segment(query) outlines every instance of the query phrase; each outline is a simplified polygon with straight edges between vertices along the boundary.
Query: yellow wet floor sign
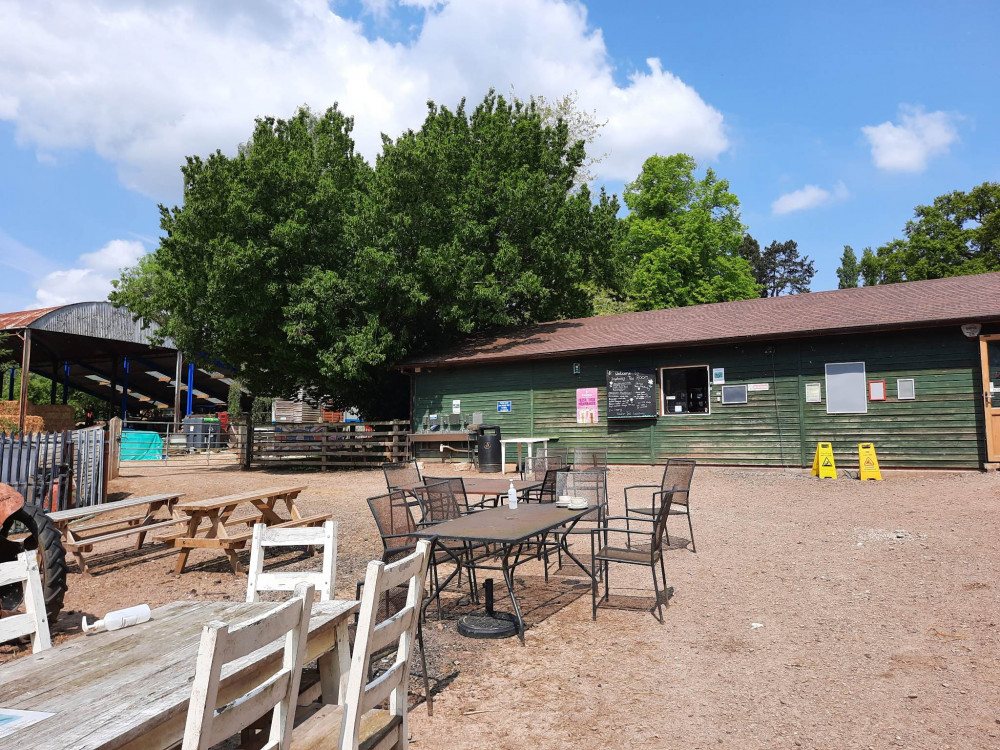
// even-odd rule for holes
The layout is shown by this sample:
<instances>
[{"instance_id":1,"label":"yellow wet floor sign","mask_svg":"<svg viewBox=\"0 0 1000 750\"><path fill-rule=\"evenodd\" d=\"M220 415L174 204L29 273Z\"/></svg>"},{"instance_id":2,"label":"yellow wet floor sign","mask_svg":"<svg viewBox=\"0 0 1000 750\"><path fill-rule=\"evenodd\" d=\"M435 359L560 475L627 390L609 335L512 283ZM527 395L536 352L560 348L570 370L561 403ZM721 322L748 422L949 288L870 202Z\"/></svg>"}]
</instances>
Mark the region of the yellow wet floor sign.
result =
<instances>
[{"instance_id":1,"label":"yellow wet floor sign","mask_svg":"<svg viewBox=\"0 0 1000 750\"><path fill-rule=\"evenodd\" d=\"M874 445L873 443L865 443L858 446L859 452L860 480L864 481L869 479L880 480L882 479Z\"/></svg>"},{"instance_id":2,"label":"yellow wet floor sign","mask_svg":"<svg viewBox=\"0 0 1000 750\"><path fill-rule=\"evenodd\" d=\"M811 475L821 478L837 478L836 469L833 454L832 443L818 443L814 458Z\"/></svg>"}]
</instances>

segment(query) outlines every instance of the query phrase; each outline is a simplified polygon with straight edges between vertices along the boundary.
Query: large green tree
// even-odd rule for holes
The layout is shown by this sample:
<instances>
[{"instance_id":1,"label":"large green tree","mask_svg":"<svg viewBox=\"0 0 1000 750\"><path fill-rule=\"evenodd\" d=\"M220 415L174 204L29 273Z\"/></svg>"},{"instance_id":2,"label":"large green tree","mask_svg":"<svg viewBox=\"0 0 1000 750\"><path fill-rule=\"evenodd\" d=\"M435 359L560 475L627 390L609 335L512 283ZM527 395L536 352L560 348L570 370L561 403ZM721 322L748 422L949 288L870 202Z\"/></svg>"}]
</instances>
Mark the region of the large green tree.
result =
<instances>
[{"instance_id":1,"label":"large green tree","mask_svg":"<svg viewBox=\"0 0 1000 750\"><path fill-rule=\"evenodd\" d=\"M291 393L298 385L344 386L334 377L324 377L318 359L322 353L309 340L308 322L288 317L290 308L315 284L315 277L325 269L337 269L346 279L336 321L342 362L369 357L364 343L375 335L363 308L365 279L357 276L355 216L373 171L354 150L351 120L334 107L317 117L304 108L290 119L259 118L251 137L233 158L217 152L206 159L190 156L183 168L184 200L182 207L160 207L162 236L159 248L123 275L111 297L112 302L159 326L159 334L170 338L189 356L210 355L235 367L251 390L260 393Z\"/></svg>"},{"instance_id":2,"label":"large green tree","mask_svg":"<svg viewBox=\"0 0 1000 750\"><path fill-rule=\"evenodd\" d=\"M938 278L1000 270L1000 182L985 182L968 192L956 191L935 198L932 204L917 206L913 218L904 227L904 238L894 240L882 246L870 257L862 256L862 274L867 285Z\"/></svg>"},{"instance_id":3,"label":"large green tree","mask_svg":"<svg viewBox=\"0 0 1000 750\"><path fill-rule=\"evenodd\" d=\"M472 112L430 105L424 125L393 140L386 137L374 170L355 153L350 120L333 107L320 117L302 109L291 120L260 119L249 142L233 157L190 158L184 169L184 206L160 211L164 236L157 251L123 276L111 300L154 322L187 353L208 353L236 367L246 388L257 394L285 394L302 385L373 417L404 411L408 392L390 368L413 352L440 347L467 335L526 323L591 314L593 287L614 284L617 268L611 249L618 231L616 199L573 184L585 157L583 142L572 141L563 120L547 124L536 107L490 93Z\"/></svg>"},{"instance_id":4,"label":"large green tree","mask_svg":"<svg viewBox=\"0 0 1000 750\"><path fill-rule=\"evenodd\" d=\"M748 234L744 237L739 250L739 255L750 264L752 273L759 288L761 297L773 297L788 294L808 293L815 271L814 262L807 257L800 255L797 244L793 239L783 242L773 241L762 251L758 242Z\"/></svg>"},{"instance_id":5,"label":"large green tree","mask_svg":"<svg viewBox=\"0 0 1000 750\"><path fill-rule=\"evenodd\" d=\"M626 220L627 232L618 256L619 266L627 270L623 283L624 293L637 309L645 310L758 297L759 293L750 265L738 254L746 231L740 220L738 199L729 189L728 181L719 179L710 168L702 179L695 177L696 161L685 153L665 157L657 155L647 159L638 178L626 186L624 200L631 212Z\"/></svg>"}]
</instances>

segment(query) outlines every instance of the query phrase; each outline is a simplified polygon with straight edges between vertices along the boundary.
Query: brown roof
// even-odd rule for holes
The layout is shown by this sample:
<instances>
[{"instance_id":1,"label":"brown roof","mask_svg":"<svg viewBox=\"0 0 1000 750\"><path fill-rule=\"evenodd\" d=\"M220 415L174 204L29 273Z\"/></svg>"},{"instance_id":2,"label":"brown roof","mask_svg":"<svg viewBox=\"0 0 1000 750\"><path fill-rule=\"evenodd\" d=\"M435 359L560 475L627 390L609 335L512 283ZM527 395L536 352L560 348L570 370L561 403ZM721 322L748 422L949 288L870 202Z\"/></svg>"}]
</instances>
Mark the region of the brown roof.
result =
<instances>
[{"instance_id":1,"label":"brown roof","mask_svg":"<svg viewBox=\"0 0 1000 750\"><path fill-rule=\"evenodd\" d=\"M46 314L58 309L60 307L51 307L24 311L4 313L0 313L0 331L15 330L25 328Z\"/></svg>"},{"instance_id":2,"label":"brown roof","mask_svg":"<svg viewBox=\"0 0 1000 750\"><path fill-rule=\"evenodd\" d=\"M542 323L493 337L471 339L453 350L412 357L403 366L456 365L592 353L612 350L658 348L686 345L731 342L756 338L780 338L885 329L911 328L969 322L1000 320L1000 273L986 274L749 300Z\"/></svg>"}]
</instances>

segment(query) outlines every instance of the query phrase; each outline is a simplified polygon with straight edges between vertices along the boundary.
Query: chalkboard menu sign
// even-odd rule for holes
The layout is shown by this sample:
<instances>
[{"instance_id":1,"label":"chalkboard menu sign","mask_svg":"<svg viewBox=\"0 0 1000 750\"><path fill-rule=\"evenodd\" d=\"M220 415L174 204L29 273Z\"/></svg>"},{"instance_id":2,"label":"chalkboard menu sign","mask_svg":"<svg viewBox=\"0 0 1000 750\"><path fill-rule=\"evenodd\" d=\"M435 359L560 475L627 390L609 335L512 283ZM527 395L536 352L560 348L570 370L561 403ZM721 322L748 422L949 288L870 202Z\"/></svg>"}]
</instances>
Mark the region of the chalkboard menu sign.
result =
<instances>
[{"instance_id":1,"label":"chalkboard menu sign","mask_svg":"<svg viewBox=\"0 0 1000 750\"><path fill-rule=\"evenodd\" d=\"M607 414L609 419L655 418L657 414L655 391L655 370L651 368L622 371L607 370Z\"/></svg>"}]
</instances>

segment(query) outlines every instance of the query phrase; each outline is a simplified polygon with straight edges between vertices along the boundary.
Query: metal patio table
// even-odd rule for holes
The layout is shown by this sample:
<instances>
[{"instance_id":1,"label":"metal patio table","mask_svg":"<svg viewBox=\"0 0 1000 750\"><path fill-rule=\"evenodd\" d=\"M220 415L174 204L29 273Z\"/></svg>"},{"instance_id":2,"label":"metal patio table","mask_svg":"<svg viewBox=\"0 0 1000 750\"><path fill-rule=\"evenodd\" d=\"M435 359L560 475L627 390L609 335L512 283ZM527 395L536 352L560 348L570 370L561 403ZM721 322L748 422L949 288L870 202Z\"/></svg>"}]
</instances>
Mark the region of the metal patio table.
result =
<instances>
[{"instance_id":1,"label":"metal patio table","mask_svg":"<svg viewBox=\"0 0 1000 750\"><path fill-rule=\"evenodd\" d=\"M455 475L462 479L466 494L479 495L483 497L505 495L508 491L511 479L492 477L468 476ZM542 482L534 480L513 480L514 487L520 497L525 492L541 486ZM411 494L417 487L421 487L426 484L422 481L391 487Z\"/></svg>"},{"instance_id":2,"label":"metal patio table","mask_svg":"<svg viewBox=\"0 0 1000 750\"><path fill-rule=\"evenodd\" d=\"M477 495L483 498L492 497L498 500L508 492L511 480L495 477L461 476L466 495ZM528 491L541 487L542 482L533 480L513 480L514 488L522 502L525 495ZM422 481L392 487L393 490L401 490L410 495L415 495L416 488L425 486L426 482ZM415 507L419 505L415 499L409 504Z\"/></svg>"},{"instance_id":3,"label":"metal patio table","mask_svg":"<svg viewBox=\"0 0 1000 750\"><path fill-rule=\"evenodd\" d=\"M582 517L594 511L593 505L579 511L562 508L551 503L535 504L520 503L514 511L504 506L481 511L420 529L413 535L432 538L435 542L439 539L457 540L467 542L493 544L501 547L501 568L508 593L514 608L520 642L524 645L524 623L513 587L513 572L517 565L527 562L530 558L509 560L515 547L520 548L532 538L541 536L556 528L567 525L572 528ZM570 553L570 557L590 578L594 574ZM476 567L496 570L497 568L482 564L485 556L473 562ZM439 587L438 592L446 586L451 576Z\"/></svg>"}]
</instances>

